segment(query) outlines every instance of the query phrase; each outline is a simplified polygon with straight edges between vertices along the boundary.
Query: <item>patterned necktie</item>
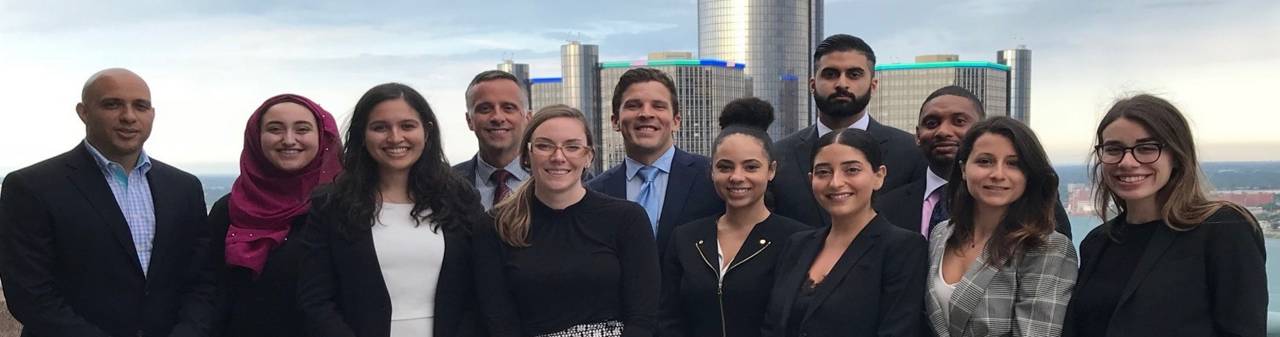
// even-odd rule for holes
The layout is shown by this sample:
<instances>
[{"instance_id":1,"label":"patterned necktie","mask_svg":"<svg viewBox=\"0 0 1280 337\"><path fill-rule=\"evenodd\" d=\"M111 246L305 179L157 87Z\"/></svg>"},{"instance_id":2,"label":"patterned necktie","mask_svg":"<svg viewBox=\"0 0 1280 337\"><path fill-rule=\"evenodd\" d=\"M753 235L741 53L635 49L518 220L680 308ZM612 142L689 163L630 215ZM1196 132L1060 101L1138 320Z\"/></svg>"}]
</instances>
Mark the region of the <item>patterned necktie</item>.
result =
<instances>
[{"instance_id":1,"label":"patterned necktie","mask_svg":"<svg viewBox=\"0 0 1280 337\"><path fill-rule=\"evenodd\" d=\"M498 169L493 172L490 177L490 181L494 183L495 187L493 197L492 204L496 205L506 197L511 191L506 183L508 179L512 177L512 174L504 169Z\"/></svg>"},{"instance_id":2,"label":"patterned necktie","mask_svg":"<svg viewBox=\"0 0 1280 337\"><path fill-rule=\"evenodd\" d=\"M950 218L949 211L949 199L944 192L945 188L945 184L934 191L933 194L938 196L937 201L934 205L929 221L929 231L931 232L934 226L940 222Z\"/></svg>"},{"instance_id":3,"label":"patterned necktie","mask_svg":"<svg viewBox=\"0 0 1280 337\"><path fill-rule=\"evenodd\" d=\"M661 192L655 191L654 181L659 170L653 166L644 166L639 170L638 174L643 180L643 184L637 196L636 202L643 206L649 218L655 237L657 234L657 223L661 210L658 204L658 198L655 194Z\"/></svg>"}]
</instances>

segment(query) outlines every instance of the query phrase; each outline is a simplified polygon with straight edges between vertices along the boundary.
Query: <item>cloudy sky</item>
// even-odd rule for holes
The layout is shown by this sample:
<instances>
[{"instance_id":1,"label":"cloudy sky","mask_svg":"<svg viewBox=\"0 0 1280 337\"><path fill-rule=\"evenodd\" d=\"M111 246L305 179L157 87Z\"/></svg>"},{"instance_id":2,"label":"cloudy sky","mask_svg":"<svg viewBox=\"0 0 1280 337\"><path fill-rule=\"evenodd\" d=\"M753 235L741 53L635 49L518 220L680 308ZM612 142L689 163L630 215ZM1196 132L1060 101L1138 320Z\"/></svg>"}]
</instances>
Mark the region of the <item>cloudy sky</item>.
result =
<instances>
[{"instance_id":1,"label":"cloudy sky","mask_svg":"<svg viewBox=\"0 0 1280 337\"><path fill-rule=\"evenodd\" d=\"M151 86L158 117L146 150L153 156L197 173L234 172L246 118L266 98L285 91L310 96L343 121L366 88L395 80L412 85L426 95L444 126L446 153L454 163L473 154L476 142L464 126L463 91L471 76L510 57L532 66L532 76L558 76L558 46L571 39L599 45L603 60L633 60L657 50L697 51L696 0L608 1L380 1L180 1L0 0L0 98L0 174L66 151L83 138L83 127L73 111L83 82L92 72L109 67L128 67L143 76ZM1170 98L1190 116L1205 160L1280 160L1280 108L1270 100L1280 86L1280 2L1195 0L1066 2L1060 1L992 0L915 2L827 0L824 32L857 34L873 45L882 63L909 62L918 54L955 53L965 60L994 60L996 50L1023 44L1033 50L1032 123L1057 164L1083 163L1098 118L1115 98L1135 92L1151 92Z\"/></svg>"}]
</instances>

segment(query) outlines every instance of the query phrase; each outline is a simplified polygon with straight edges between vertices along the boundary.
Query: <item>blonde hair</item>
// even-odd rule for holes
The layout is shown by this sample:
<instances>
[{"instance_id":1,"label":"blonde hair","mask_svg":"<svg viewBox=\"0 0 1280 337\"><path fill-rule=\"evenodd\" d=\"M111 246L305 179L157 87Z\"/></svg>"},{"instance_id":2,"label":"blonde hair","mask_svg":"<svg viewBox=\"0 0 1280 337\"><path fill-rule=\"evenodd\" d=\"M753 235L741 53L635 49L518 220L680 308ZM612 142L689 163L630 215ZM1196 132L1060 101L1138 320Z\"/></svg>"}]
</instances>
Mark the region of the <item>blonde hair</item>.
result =
<instances>
[{"instance_id":1,"label":"blonde hair","mask_svg":"<svg viewBox=\"0 0 1280 337\"><path fill-rule=\"evenodd\" d=\"M532 175L518 187L506 198L498 202L493 209L495 229L499 237L508 245L514 247L529 247L528 238L528 233L531 220L531 207L536 181L536 176ZM521 165L527 170L531 169L529 159L529 146L533 131L547 121L556 118L571 118L582 123L589 151L595 146L584 115L577 109L561 104L557 104L540 108L534 115L529 125L524 131L521 142L520 155Z\"/></svg>"},{"instance_id":2,"label":"blonde hair","mask_svg":"<svg viewBox=\"0 0 1280 337\"><path fill-rule=\"evenodd\" d=\"M1168 182L1158 190L1156 198L1160 203L1159 213L1168 227L1176 231L1187 231L1195 229L1223 207L1232 209L1239 213L1259 230L1256 218L1242 206L1226 201L1209 199L1207 191L1211 190L1199 166L1194 143L1189 124L1181 112L1168 101L1150 94L1141 94L1119 100L1112 106L1097 128L1095 145L1102 144L1102 131L1116 120L1125 119L1143 126L1152 137L1164 145L1162 155L1170 156L1172 170ZM1113 203L1119 212L1127 211L1126 202L1115 194L1106 183L1101 170L1103 164L1098 160L1096 147L1091 162L1090 176L1095 185L1094 196L1097 213L1102 219L1108 219L1110 207Z\"/></svg>"}]
</instances>

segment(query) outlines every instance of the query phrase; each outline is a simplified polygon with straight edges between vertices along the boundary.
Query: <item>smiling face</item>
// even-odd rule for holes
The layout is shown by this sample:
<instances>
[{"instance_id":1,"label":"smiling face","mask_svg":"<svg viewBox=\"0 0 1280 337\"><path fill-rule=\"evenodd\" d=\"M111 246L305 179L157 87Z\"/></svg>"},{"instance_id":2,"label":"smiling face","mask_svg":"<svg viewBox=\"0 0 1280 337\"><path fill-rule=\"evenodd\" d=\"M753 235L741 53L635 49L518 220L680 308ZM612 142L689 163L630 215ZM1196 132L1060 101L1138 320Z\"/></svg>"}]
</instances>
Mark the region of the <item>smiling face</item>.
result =
<instances>
[{"instance_id":1,"label":"smiling face","mask_svg":"<svg viewBox=\"0 0 1280 337\"><path fill-rule=\"evenodd\" d=\"M712 160L713 166L711 177L717 192L726 203L727 207L733 209L747 208L762 203L765 191L769 182L775 175L776 163L769 160L765 149L759 140L743 134L732 134L724 138L715 150Z\"/></svg>"},{"instance_id":2,"label":"smiling face","mask_svg":"<svg viewBox=\"0 0 1280 337\"><path fill-rule=\"evenodd\" d=\"M973 103L964 97L952 95L942 95L926 102L922 110L919 123L916 128L917 142L921 150L926 156L935 172L941 176L947 176L956 154L961 140L972 124L980 120L977 108Z\"/></svg>"},{"instance_id":3,"label":"smiling face","mask_svg":"<svg viewBox=\"0 0 1280 337\"><path fill-rule=\"evenodd\" d=\"M647 81L632 84L624 91L621 105L617 113L611 117L614 129L622 134L626 151L629 156L646 156L664 152L672 146L674 133L680 126L680 117L674 109L670 92L663 84L657 81Z\"/></svg>"},{"instance_id":4,"label":"smiling face","mask_svg":"<svg viewBox=\"0 0 1280 337\"><path fill-rule=\"evenodd\" d=\"M1133 153L1125 152L1123 158L1117 164L1102 164L1103 180L1115 195L1126 202L1126 206L1131 209L1147 207L1152 210L1156 209L1158 193L1169 181L1173 169L1172 165L1173 159L1170 155L1155 151L1159 158L1150 163L1140 163ZM1101 145L1106 146L1129 147L1142 144L1161 144L1153 138L1145 127L1127 118L1118 118L1102 131Z\"/></svg>"},{"instance_id":5,"label":"smiling face","mask_svg":"<svg viewBox=\"0 0 1280 337\"><path fill-rule=\"evenodd\" d=\"M968 192L973 198L978 208L997 209L1001 212L1023 195L1027 185L1026 177L1019 165L1018 155L1011 141L1003 135L988 133L980 136L976 139L969 155L965 160L962 173Z\"/></svg>"},{"instance_id":6,"label":"smiling face","mask_svg":"<svg viewBox=\"0 0 1280 337\"><path fill-rule=\"evenodd\" d=\"M134 73L121 69L105 70L96 75L84 89L81 103L76 106L77 113L86 127L86 140L109 159L123 165L131 166L135 163L122 161L136 160L151 132L154 115L149 88L145 82Z\"/></svg>"},{"instance_id":7,"label":"smiling face","mask_svg":"<svg viewBox=\"0 0 1280 337\"><path fill-rule=\"evenodd\" d=\"M839 143L823 146L815 155L813 169L810 177L812 190L818 202L833 218L850 216L869 210L872 194L882 186L885 173L884 165L873 168L863 152L853 147Z\"/></svg>"},{"instance_id":8,"label":"smiling face","mask_svg":"<svg viewBox=\"0 0 1280 337\"><path fill-rule=\"evenodd\" d=\"M377 164L382 175L395 174L408 174L409 169L419 160L425 148L426 130L419 114L402 99L393 99L377 104L370 113L365 132L365 148Z\"/></svg>"},{"instance_id":9,"label":"smiling face","mask_svg":"<svg viewBox=\"0 0 1280 337\"><path fill-rule=\"evenodd\" d=\"M529 120L529 115L525 108L524 99L520 88L516 83L505 79L497 79L478 83L469 89L473 99L472 106L468 107L469 112L466 117L469 127L475 134L482 151L496 151L513 153L519 151L520 136Z\"/></svg>"},{"instance_id":10,"label":"smiling face","mask_svg":"<svg viewBox=\"0 0 1280 337\"><path fill-rule=\"evenodd\" d=\"M314 114L305 107L299 104L290 102L285 102L271 106L263 115L260 122L260 140L261 150L267 161L280 170L288 172L295 171L307 166L317 155L319 143L319 135Z\"/></svg>"},{"instance_id":11,"label":"smiling face","mask_svg":"<svg viewBox=\"0 0 1280 337\"><path fill-rule=\"evenodd\" d=\"M593 153L587 140L586 127L577 119L566 117L550 118L536 127L530 135L529 164L538 192L552 194L565 193L577 188L581 188L581 178L584 169L588 168L593 158Z\"/></svg>"}]
</instances>

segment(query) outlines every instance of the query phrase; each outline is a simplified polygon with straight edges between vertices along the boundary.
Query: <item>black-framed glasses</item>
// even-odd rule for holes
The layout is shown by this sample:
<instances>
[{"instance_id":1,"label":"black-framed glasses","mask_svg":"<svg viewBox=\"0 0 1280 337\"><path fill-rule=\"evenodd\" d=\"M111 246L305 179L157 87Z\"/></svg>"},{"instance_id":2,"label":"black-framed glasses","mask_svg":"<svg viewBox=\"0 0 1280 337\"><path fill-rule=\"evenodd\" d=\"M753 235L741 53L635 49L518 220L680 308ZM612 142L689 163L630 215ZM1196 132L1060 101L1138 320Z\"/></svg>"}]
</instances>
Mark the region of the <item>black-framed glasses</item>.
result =
<instances>
[{"instance_id":1,"label":"black-framed glasses","mask_svg":"<svg viewBox=\"0 0 1280 337\"><path fill-rule=\"evenodd\" d=\"M567 157L577 158L586 154L591 149L588 146L579 144L567 144L559 145L548 142L532 142L529 145L531 151L536 154L544 156L552 156L558 149Z\"/></svg>"},{"instance_id":2,"label":"black-framed glasses","mask_svg":"<svg viewBox=\"0 0 1280 337\"><path fill-rule=\"evenodd\" d=\"M1164 144L1154 143L1144 143L1129 147L1113 144L1107 144L1095 146L1095 151L1100 162L1104 164L1117 164L1121 162L1127 153L1131 153L1136 161L1141 164L1150 164L1156 162L1160 158Z\"/></svg>"}]
</instances>

